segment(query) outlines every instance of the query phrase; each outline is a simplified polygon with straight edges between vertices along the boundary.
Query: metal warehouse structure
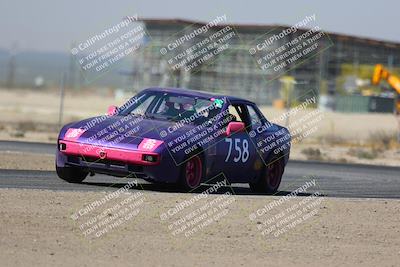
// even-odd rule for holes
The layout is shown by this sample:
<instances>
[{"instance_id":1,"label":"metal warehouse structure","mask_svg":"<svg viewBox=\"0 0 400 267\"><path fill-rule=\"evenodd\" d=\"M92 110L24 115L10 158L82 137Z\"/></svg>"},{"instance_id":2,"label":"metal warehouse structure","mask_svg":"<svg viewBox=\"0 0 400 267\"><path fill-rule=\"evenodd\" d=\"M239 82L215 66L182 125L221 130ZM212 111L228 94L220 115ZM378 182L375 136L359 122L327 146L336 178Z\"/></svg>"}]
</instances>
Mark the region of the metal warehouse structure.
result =
<instances>
[{"instance_id":1,"label":"metal warehouse structure","mask_svg":"<svg viewBox=\"0 0 400 267\"><path fill-rule=\"evenodd\" d=\"M225 53L216 57L211 64L206 64L194 72L179 70L172 71L160 52L161 48L165 46L174 34L184 31L188 33L206 24L204 23L178 19L145 19L142 20L151 39L150 44L147 48L134 55L134 61L133 84L135 89L158 85L165 86L183 87L200 90L216 91L250 99L259 104L271 104L273 100L279 98L279 91L282 86L280 79L274 79L260 69L249 52L250 44L254 43L254 40L267 33L271 35L280 32L290 26L278 25L231 25L240 37L240 42L235 42L231 44L229 53ZM323 40L320 45L324 47L323 51L295 66L289 66L285 74L294 77L296 98L302 98L307 91L313 90L316 94L333 96L342 89L344 82L342 78L346 70L357 74L363 68L372 69L375 64L380 63L397 68L400 64L400 43L395 43L326 32L329 38ZM299 29L295 34L300 35L309 29ZM286 38L278 41L277 45L290 41ZM222 27L227 25L218 25Z\"/></svg>"}]
</instances>

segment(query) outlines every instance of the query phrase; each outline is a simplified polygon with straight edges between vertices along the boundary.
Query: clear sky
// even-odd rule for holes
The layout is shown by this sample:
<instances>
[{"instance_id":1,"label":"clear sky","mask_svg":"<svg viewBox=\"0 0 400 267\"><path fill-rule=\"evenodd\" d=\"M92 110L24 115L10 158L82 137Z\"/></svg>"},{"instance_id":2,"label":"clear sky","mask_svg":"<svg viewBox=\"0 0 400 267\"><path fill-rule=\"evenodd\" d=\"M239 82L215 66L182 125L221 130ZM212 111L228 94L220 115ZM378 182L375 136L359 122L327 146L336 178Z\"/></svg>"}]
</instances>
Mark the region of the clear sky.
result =
<instances>
[{"instance_id":1,"label":"clear sky","mask_svg":"<svg viewBox=\"0 0 400 267\"><path fill-rule=\"evenodd\" d=\"M214 0L187 1L171 0L163 1L147 0L143 1L129 0L106 1L98 0L0 0L0 48L8 49L14 41L18 41L18 50L61 51L68 51L71 41L81 41L120 21L124 16L137 14L141 17L152 18L180 18L204 21L208 21L218 15L226 14L230 23L285 24L289 25L297 22L307 15L316 14L318 24L323 30L328 31L400 42L400 24L399 20L400 0L363 1L359 0L312 1L298 0L289 1L283 0L272 1L252 0L239 1L229 0L218 1Z\"/></svg>"}]
</instances>

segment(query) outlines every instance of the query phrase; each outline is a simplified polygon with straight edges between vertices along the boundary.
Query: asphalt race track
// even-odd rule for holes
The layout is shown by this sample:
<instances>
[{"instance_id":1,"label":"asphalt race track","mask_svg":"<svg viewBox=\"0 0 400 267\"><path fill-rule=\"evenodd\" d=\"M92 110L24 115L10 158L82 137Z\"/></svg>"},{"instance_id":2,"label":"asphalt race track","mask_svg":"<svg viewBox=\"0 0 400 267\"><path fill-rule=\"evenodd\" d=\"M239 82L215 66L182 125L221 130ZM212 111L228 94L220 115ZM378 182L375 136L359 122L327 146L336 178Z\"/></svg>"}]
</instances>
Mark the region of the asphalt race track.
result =
<instances>
[{"instance_id":1,"label":"asphalt race track","mask_svg":"<svg viewBox=\"0 0 400 267\"><path fill-rule=\"evenodd\" d=\"M334 197L390 198L400 198L400 167L388 167L348 164L325 163L306 161L289 161L280 188L278 195L283 195L301 186L310 179L315 178L317 182L317 188L307 193L312 193L317 190L325 196ZM102 175L96 175L93 177L89 177L81 184L70 184L59 179L54 171L10 170L4 170L0 169L0 188L48 189L53 190L96 191L114 190L126 184L127 179L113 177ZM51 144L5 141L0 141L0 154L3 151L10 151L29 152L39 154L53 154L57 146ZM161 192L170 192L175 190L171 186L150 184L140 179L140 184L144 190L156 193ZM253 195L246 184L233 184L232 187L236 195Z\"/></svg>"}]
</instances>

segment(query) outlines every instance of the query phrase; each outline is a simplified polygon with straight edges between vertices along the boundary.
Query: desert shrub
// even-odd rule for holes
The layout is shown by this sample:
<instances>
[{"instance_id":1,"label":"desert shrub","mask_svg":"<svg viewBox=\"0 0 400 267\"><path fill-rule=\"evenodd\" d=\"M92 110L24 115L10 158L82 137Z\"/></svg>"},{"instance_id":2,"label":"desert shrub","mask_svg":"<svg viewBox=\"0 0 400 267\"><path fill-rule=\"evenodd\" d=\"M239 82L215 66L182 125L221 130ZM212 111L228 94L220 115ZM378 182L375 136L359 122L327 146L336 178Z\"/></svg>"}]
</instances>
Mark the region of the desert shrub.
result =
<instances>
[{"instance_id":1,"label":"desert shrub","mask_svg":"<svg viewBox=\"0 0 400 267\"><path fill-rule=\"evenodd\" d=\"M306 155L307 159L312 160L322 160L323 158L322 154L320 150L321 149L315 148L306 148L301 151L302 154Z\"/></svg>"},{"instance_id":2,"label":"desert shrub","mask_svg":"<svg viewBox=\"0 0 400 267\"><path fill-rule=\"evenodd\" d=\"M21 138L25 137L25 132L18 130L11 132L10 135L12 137L19 138Z\"/></svg>"},{"instance_id":3,"label":"desert shrub","mask_svg":"<svg viewBox=\"0 0 400 267\"><path fill-rule=\"evenodd\" d=\"M350 148L347 153L348 155L359 158L360 159L375 159L378 155L379 154L377 150L371 149L355 148Z\"/></svg>"},{"instance_id":4,"label":"desert shrub","mask_svg":"<svg viewBox=\"0 0 400 267\"><path fill-rule=\"evenodd\" d=\"M35 131L36 129L36 124L34 122L30 121L22 121L24 122L19 122L16 127L16 130L19 131L24 132L31 131Z\"/></svg>"}]
</instances>

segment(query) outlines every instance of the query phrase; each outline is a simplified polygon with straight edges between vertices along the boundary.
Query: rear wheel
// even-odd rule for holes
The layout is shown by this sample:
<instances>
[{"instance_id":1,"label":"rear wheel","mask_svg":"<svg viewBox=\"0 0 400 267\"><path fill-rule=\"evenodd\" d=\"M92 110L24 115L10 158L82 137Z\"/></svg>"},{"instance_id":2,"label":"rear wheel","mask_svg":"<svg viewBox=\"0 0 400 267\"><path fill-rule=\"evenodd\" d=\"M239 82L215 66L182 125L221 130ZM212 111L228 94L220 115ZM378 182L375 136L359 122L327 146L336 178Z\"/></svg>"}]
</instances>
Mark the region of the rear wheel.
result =
<instances>
[{"instance_id":1,"label":"rear wheel","mask_svg":"<svg viewBox=\"0 0 400 267\"><path fill-rule=\"evenodd\" d=\"M272 160L271 159L270 163L261 170L260 177L256 183L250 183L250 187L253 192L262 193L267 193L269 194L277 192L284 172L284 162L283 158L277 159L276 158Z\"/></svg>"},{"instance_id":2,"label":"rear wheel","mask_svg":"<svg viewBox=\"0 0 400 267\"><path fill-rule=\"evenodd\" d=\"M179 180L180 185L183 190L191 190L199 186L201 182L202 178L203 170L203 164L201 159L199 155L197 155L192 157L183 164L181 171L180 182Z\"/></svg>"},{"instance_id":3,"label":"rear wheel","mask_svg":"<svg viewBox=\"0 0 400 267\"><path fill-rule=\"evenodd\" d=\"M79 183L81 182L87 177L88 173L81 170L82 169L71 167L60 167L56 166L56 170L58 177L70 183Z\"/></svg>"}]
</instances>

